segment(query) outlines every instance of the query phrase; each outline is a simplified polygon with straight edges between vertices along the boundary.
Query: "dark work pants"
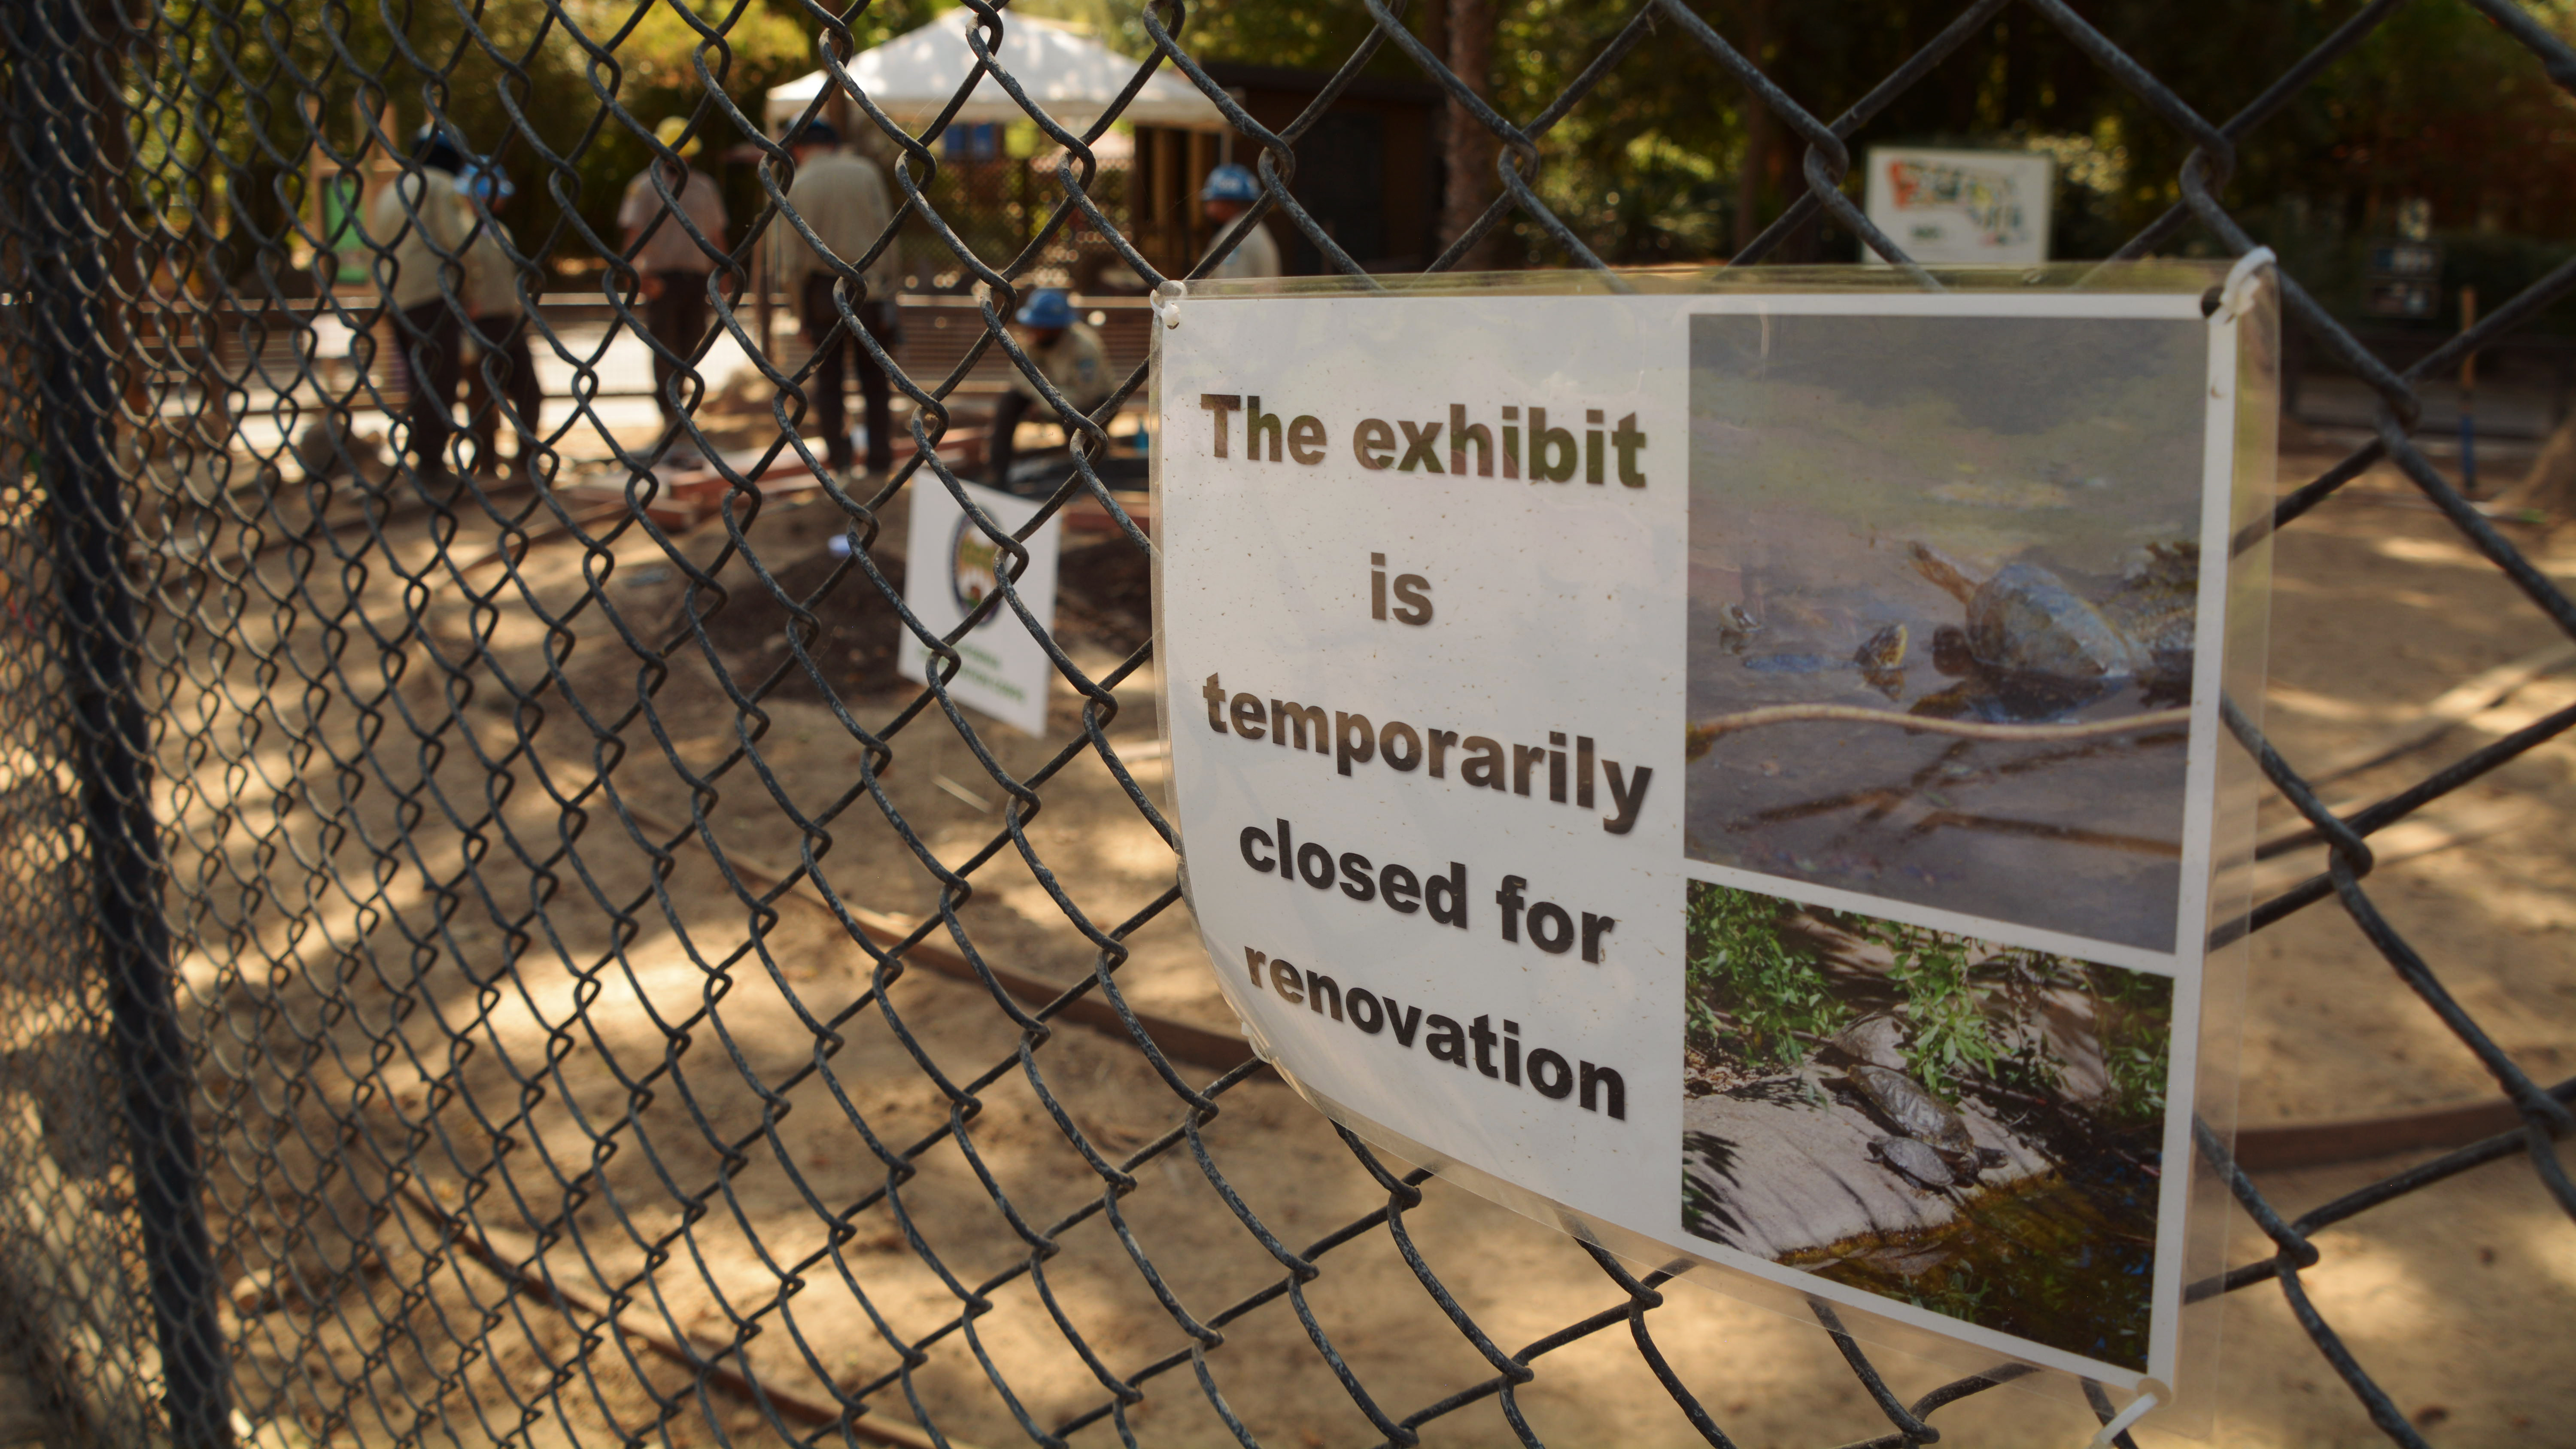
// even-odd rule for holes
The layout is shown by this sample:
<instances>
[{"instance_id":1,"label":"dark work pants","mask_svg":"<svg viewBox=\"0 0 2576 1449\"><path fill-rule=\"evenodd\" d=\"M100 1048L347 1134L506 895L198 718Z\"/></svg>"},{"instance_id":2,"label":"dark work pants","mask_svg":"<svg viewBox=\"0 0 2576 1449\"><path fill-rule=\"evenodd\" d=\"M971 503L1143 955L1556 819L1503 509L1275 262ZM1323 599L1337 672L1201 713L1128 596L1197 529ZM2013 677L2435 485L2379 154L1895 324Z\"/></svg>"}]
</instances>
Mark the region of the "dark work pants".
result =
<instances>
[{"instance_id":1,"label":"dark work pants","mask_svg":"<svg viewBox=\"0 0 2576 1449\"><path fill-rule=\"evenodd\" d=\"M484 381L492 396L505 400L514 415L516 457L523 470L530 464L535 438L538 434L543 393L536 375L528 339L532 329L524 316L501 315L474 319L474 329L481 339L490 344L480 363ZM484 461L492 461L499 424L497 407L472 420L473 431L484 443Z\"/></svg>"},{"instance_id":2,"label":"dark work pants","mask_svg":"<svg viewBox=\"0 0 2576 1449\"><path fill-rule=\"evenodd\" d=\"M406 366L408 439L406 447L418 470L428 475L447 472L447 446L453 430L450 409L460 377L461 330L457 316L443 297L402 310L398 340Z\"/></svg>"},{"instance_id":3,"label":"dark work pants","mask_svg":"<svg viewBox=\"0 0 2576 1449\"><path fill-rule=\"evenodd\" d=\"M1016 390L1003 394L997 404L987 443L987 476L993 487L1007 488L1014 457L1016 430L1038 403ZM1041 412L1041 420L1052 420L1052 409Z\"/></svg>"},{"instance_id":4,"label":"dark work pants","mask_svg":"<svg viewBox=\"0 0 2576 1449\"><path fill-rule=\"evenodd\" d=\"M660 285L659 295L645 299L645 322L650 335L676 358L686 359L695 351L708 326L707 273L672 270L655 274ZM667 427L677 421L678 411L670 396L672 379L681 373L680 365L656 352L654 359L655 400Z\"/></svg>"},{"instance_id":5,"label":"dark work pants","mask_svg":"<svg viewBox=\"0 0 2576 1449\"><path fill-rule=\"evenodd\" d=\"M817 364L807 388L825 439L827 463L836 469L849 467L853 453L847 431L844 392L844 359L855 367L868 435L866 468L879 474L891 468L893 440L889 380L862 343L845 329L833 298L833 277L812 273L803 281L798 318L806 336L819 342L831 333L829 346L819 346ZM880 346L893 345L886 304L870 301L853 309Z\"/></svg>"}]
</instances>

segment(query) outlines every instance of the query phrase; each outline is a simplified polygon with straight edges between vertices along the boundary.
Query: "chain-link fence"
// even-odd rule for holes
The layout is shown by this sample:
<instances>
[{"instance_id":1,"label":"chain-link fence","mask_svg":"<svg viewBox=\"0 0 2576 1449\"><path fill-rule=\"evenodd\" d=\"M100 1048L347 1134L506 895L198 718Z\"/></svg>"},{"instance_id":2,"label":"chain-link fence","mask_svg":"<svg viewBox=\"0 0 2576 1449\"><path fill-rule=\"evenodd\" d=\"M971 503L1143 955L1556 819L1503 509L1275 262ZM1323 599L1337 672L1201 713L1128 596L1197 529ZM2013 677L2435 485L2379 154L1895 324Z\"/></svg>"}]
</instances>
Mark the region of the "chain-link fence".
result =
<instances>
[{"instance_id":1,"label":"chain-link fence","mask_svg":"<svg viewBox=\"0 0 2576 1449\"><path fill-rule=\"evenodd\" d=\"M2124 87L2179 151L2178 201L2117 252L2255 245L2224 200L2238 146L2405 7L2367 3L2232 116L2199 109L2191 75L2153 75L2062 0L1980 0L1923 27L1904 60L1838 116L1801 108L1798 63L1680 0L1636 5L1542 111L1509 115L1387 4L1293 125L1265 129L1197 62L1183 0L1128 16L1150 52L1097 119L1064 127L1001 76L1060 163L999 169L1036 224L1013 255L979 252L932 202L956 146L835 83L806 112L869 130L891 166L896 218L873 247L834 255L825 314L903 400L891 469L841 468L808 392L827 349L741 300L758 248L814 229L784 207L794 158L719 89L685 112L692 131L758 138L761 209L720 226L668 208L688 139L660 135L642 236L614 234L575 194L585 148L656 137L619 86L642 10L568 0L359 8L325 0L30 0L0 8L7 387L0 394L5 783L0 1335L71 1443L1347 1442L1598 1437L1587 1399L1651 1397L1676 1433L1720 1444L1765 1388L1676 1366L1665 1281L1568 1239L1497 1254L1493 1212L1319 1124L1226 1029L1168 1004L1194 966L1158 791L1141 465L1117 421L1146 387L1142 308L1093 310L1124 383L1085 416L1038 374L1002 324L1069 233L1158 284L1173 247L1139 250L1086 189L1124 103L1150 76L1177 77L1219 108L1266 184L1248 217L1356 274L1335 234L1289 197L1302 139L1365 72L1411 71L1449 96L1449 125L1491 134L1495 171L1449 178L1484 209L1431 265L1448 269L1502 227L1581 266L1602 262L1542 182L1569 117L1591 144L1654 120L1585 103L1651 51L1803 148L1803 187L1733 257L1759 263L1828 224L1901 262L1846 194L1853 138L2008 21ZM2565 1210L2569 1084L2536 1084L2381 911L2369 839L2576 725L2559 709L2388 795L2336 810L2251 728L2238 739L2330 850L2326 871L2259 904L2256 930L2331 899L2492 1080L2518 1124L2289 1220L2229 1167L2258 1254L2195 1293L2280 1293L2327 1366L2393 1441L2425 1442L2316 1305L2320 1232L2517 1153ZM891 673L904 639L958 662L902 605L906 500L982 468L979 421L1012 371L1036 381L1073 444L1037 486L1076 540L1051 653L1063 680L1046 742L1024 740ZM2576 637L2576 605L2418 445L2419 390L2576 287L2564 265L2398 373L2284 274L2299 343L2376 394L2372 440L2280 502L2282 527L2387 462L2557 629ZM470 73L514 121L474 142L557 203L554 221L512 237L481 193L437 181L454 126L415 138L394 103L443 123ZM1937 1439L1940 1410L2019 1376L2005 1365L1909 1401L1821 1304L1815 1344L1843 1359L1895 1445ZM678 6L702 80L722 81L736 29L791 17L845 83L856 20L818 7ZM974 299L881 312L870 268L908 226ZM2466 0L2559 88L2576 86L2576 52L2513 0ZM586 84L571 130L529 120L538 89ZM462 360L469 418L451 440L433 398ZM971 1L978 54L993 55L1016 17ZM588 291L547 295L561 263L601 258ZM617 380L653 365L671 422Z\"/></svg>"}]
</instances>

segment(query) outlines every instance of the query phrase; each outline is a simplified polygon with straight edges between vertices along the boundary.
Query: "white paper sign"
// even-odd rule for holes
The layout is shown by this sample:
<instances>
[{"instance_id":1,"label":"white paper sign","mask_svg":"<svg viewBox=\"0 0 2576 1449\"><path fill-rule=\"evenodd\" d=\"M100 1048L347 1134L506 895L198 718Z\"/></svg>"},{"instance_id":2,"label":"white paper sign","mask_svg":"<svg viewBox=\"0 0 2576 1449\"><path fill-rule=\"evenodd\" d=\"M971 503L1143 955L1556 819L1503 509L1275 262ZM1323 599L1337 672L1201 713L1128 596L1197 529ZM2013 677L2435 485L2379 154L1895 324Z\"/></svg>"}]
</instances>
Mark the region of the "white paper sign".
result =
<instances>
[{"instance_id":1,"label":"white paper sign","mask_svg":"<svg viewBox=\"0 0 2576 1449\"><path fill-rule=\"evenodd\" d=\"M2235 328L2182 288L2148 295L1190 296L1159 339L1158 644L1189 893L1221 984L1257 1046L1309 1098L1360 1133L1524 1209L1635 1251L1716 1263L1948 1337L2129 1387L2174 1373L2186 1172L2191 1098L2206 928L2225 569L2235 441Z\"/></svg>"},{"instance_id":2,"label":"white paper sign","mask_svg":"<svg viewBox=\"0 0 2576 1449\"><path fill-rule=\"evenodd\" d=\"M2048 260L2053 160L2044 154L1879 147L1867 152L1865 214L1913 259L1924 264L1982 264L2035 265ZM1884 262L1864 247L1867 261Z\"/></svg>"},{"instance_id":3,"label":"white paper sign","mask_svg":"<svg viewBox=\"0 0 2576 1449\"><path fill-rule=\"evenodd\" d=\"M911 490L905 596L907 605L930 630L945 636L996 588L995 571L1008 557L987 531L976 525L937 479L925 474ZM962 663L948 686L953 698L1034 736L1044 736L1049 692L1056 676L1054 665L1020 618L1004 601L956 645ZM1030 557L1014 588L1041 630L1053 629L1060 532L1057 520L1052 519L1021 543ZM1007 534L1016 534L1043 504L967 483L965 494ZM927 647L907 631L897 659L906 677L926 683L933 659Z\"/></svg>"}]
</instances>

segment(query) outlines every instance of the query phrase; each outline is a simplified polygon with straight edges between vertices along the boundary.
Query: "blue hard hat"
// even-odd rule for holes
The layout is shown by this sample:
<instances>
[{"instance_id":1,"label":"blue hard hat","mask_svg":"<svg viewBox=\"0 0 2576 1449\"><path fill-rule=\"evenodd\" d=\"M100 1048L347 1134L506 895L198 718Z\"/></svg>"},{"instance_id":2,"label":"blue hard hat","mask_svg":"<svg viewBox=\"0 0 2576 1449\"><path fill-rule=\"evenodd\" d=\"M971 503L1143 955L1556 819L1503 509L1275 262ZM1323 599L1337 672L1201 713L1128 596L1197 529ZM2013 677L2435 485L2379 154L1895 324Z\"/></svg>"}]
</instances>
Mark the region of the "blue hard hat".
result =
<instances>
[{"instance_id":1,"label":"blue hard hat","mask_svg":"<svg viewBox=\"0 0 2576 1449\"><path fill-rule=\"evenodd\" d=\"M1218 201L1249 203L1258 200L1261 194L1260 184L1251 170L1239 164L1228 163L1214 168L1208 175L1200 194L1201 202Z\"/></svg>"},{"instance_id":2,"label":"blue hard hat","mask_svg":"<svg viewBox=\"0 0 2576 1449\"><path fill-rule=\"evenodd\" d=\"M421 165L452 173L459 171L465 164L465 154L434 119L423 124L413 137L412 158Z\"/></svg>"},{"instance_id":3,"label":"blue hard hat","mask_svg":"<svg viewBox=\"0 0 2576 1449\"><path fill-rule=\"evenodd\" d=\"M500 167L487 159L471 159L459 173L459 185L461 190L490 206L503 202L515 195L515 186Z\"/></svg>"},{"instance_id":4,"label":"blue hard hat","mask_svg":"<svg viewBox=\"0 0 2576 1449\"><path fill-rule=\"evenodd\" d=\"M1069 328L1075 320L1075 314L1065 290L1049 288L1034 291L1014 317L1019 325L1041 329Z\"/></svg>"}]
</instances>

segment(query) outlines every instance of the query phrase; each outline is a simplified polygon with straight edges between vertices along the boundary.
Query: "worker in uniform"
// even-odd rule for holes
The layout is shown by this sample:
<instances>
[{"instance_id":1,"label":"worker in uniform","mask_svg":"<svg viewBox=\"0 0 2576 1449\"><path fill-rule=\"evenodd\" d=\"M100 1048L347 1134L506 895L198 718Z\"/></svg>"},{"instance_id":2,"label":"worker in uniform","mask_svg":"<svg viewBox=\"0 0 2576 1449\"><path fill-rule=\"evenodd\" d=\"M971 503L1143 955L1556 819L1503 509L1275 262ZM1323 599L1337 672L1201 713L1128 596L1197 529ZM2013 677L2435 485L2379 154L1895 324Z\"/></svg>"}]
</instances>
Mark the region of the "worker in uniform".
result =
<instances>
[{"instance_id":1,"label":"worker in uniform","mask_svg":"<svg viewBox=\"0 0 2576 1449\"><path fill-rule=\"evenodd\" d=\"M416 135L410 167L377 192L366 217L366 239L393 271L380 285L397 313L396 348L405 363L408 391L406 451L423 477L443 477L448 471L447 446L453 430L451 408L460 373L461 326L441 271L460 265L472 213L455 180L464 159L461 150L431 122Z\"/></svg>"},{"instance_id":2,"label":"worker in uniform","mask_svg":"<svg viewBox=\"0 0 2576 1449\"><path fill-rule=\"evenodd\" d=\"M664 440L673 440L679 431L680 411L672 396L672 380L699 345L708 325L708 279L726 253L729 218L716 181L686 161L700 149L684 117L672 116L656 125L655 140L678 160L656 159L632 179L624 192L618 216L626 260L640 275L647 331L659 346L654 355L655 401L665 423ZM690 235L656 186L655 168L681 212L706 240L704 248ZM696 459L698 451L685 441L673 441L669 455L682 464Z\"/></svg>"},{"instance_id":3,"label":"worker in uniform","mask_svg":"<svg viewBox=\"0 0 2576 1449\"><path fill-rule=\"evenodd\" d=\"M807 387L824 435L827 465L837 474L847 474L855 452L845 423L844 359L854 364L865 410L867 471L881 476L892 468L893 429L888 377L856 335L847 330L835 301L835 272L794 227L782 220L774 226L776 274L787 295L795 300L804 335L817 343L817 360ZM843 148L836 127L815 120L802 127L789 142L797 170L786 202L828 251L830 259L851 264L867 254L891 224L893 210L884 176L874 162ZM864 274L865 294L853 308L863 328L882 347L890 349L900 341L898 295L902 276L896 247L889 244Z\"/></svg>"},{"instance_id":4,"label":"worker in uniform","mask_svg":"<svg viewBox=\"0 0 2576 1449\"><path fill-rule=\"evenodd\" d=\"M1018 343L1048 381L1074 409L1088 414L1111 395L1116 386L1100 334L1077 317L1066 293L1059 289L1034 291L1013 318ZM1039 420L1060 421L1032 381L1014 365L1010 391L999 401L988 439L988 478L997 486L1008 487L1017 427L1036 409Z\"/></svg>"},{"instance_id":5,"label":"worker in uniform","mask_svg":"<svg viewBox=\"0 0 2576 1449\"><path fill-rule=\"evenodd\" d=\"M519 273L509 254L514 246L510 233L494 212L515 190L495 166L478 162L467 169L462 189L476 215L476 225L467 244L465 300L472 339L483 356L473 380L484 382L491 394L506 400L513 417L516 475L523 480L532 474L543 392L536 375L529 342L530 327L518 285ZM470 414L469 426L480 442L479 456L487 465L497 461L498 410L487 400Z\"/></svg>"},{"instance_id":6,"label":"worker in uniform","mask_svg":"<svg viewBox=\"0 0 2576 1449\"><path fill-rule=\"evenodd\" d=\"M1253 173L1239 164L1227 163L1211 170L1200 193L1204 216L1219 230L1210 246L1211 253L1227 242L1227 228L1261 199L1261 185ZM1278 277L1283 274L1279 248L1265 225L1256 224L1247 230L1238 245L1206 275L1211 281Z\"/></svg>"}]
</instances>

